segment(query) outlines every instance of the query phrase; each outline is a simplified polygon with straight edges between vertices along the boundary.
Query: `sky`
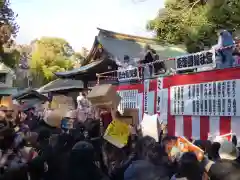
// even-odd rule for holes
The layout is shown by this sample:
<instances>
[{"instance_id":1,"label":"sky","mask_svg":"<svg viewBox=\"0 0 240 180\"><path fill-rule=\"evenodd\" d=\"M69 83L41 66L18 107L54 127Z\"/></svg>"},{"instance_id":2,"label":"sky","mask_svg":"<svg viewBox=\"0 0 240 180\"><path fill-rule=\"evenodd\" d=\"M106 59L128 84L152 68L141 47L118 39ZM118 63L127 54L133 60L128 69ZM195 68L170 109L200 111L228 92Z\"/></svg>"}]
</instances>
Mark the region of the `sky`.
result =
<instances>
[{"instance_id":1,"label":"sky","mask_svg":"<svg viewBox=\"0 0 240 180\"><path fill-rule=\"evenodd\" d=\"M97 27L108 30L129 34L148 37L152 36L152 32L147 32L145 28L147 21L156 17L159 9L163 7L164 0L11 0L11 6L14 12L18 14L17 23L19 24L20 28L16 41L20 44L27 44L32 40L43 36L60 37L66 39L76 51L80 51L82 47L91 48L94 38L98 32Z\"/></svg>"}]
</instances>

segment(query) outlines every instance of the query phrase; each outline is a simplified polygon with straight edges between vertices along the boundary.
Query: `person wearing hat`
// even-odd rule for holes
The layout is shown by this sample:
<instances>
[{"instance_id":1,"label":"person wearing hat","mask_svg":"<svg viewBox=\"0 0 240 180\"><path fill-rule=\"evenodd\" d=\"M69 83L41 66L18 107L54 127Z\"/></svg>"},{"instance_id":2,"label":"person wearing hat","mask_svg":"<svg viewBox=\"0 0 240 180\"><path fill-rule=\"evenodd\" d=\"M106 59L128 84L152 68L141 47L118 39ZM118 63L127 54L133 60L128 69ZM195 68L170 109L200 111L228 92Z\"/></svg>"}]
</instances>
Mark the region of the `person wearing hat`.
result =
<instances>
[{"instance_id":1,"label":"person wearing hat","mask_svg":"<svg viewBox=\"0 0 240 180\"><path fill-rule=\"evenodd\" d=\"M60 134L61 132L61 122L63 118L63 112L60 110L55 110L47 112L41 122L39 123L39 127L35 130L38 134L39 133L42 131L47 131L50 133L46 133L50 135L53 134Z\"/></svg>"},{"instance_id":2,"label":"person wearing hat","mask_svg":"<svg viewBox=\"0 0 240 180\"><path fill-rule=\"evenodd\" d=\"M231 68L233 65L235 60L233 56L234 44L234 40L231 33L228 31L223 29L218 32L218 43L215 47L219 55L220 59L220 63L217 63L217 67L222 69L223 68Z\"/></svg>"},{"instance_id":3,"label":"person wearing hat","mask_svg":"<svg viewBox=\"0 0 240 180\"><path fill-rule=\"evenodd\" d=\"M77 118L77 114L76 110L70 110L66 112L61 122L61 128L64 130L68 130L73 129L73 125Z\"/></svg>"}]
</instances>

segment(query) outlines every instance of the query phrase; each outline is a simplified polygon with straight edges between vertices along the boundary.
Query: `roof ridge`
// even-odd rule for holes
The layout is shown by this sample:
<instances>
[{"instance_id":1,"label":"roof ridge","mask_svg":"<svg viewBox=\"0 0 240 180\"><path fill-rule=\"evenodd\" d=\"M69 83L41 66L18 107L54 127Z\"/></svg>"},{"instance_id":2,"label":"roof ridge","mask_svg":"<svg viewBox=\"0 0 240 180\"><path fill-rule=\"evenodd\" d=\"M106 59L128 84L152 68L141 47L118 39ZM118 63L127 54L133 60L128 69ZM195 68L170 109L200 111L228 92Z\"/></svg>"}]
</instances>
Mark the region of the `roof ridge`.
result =
<instances>
[{"instance_id":1,"label":"roof ridge","mask_svg":"<svg viewBox=\"0 0 240 180\"><path fill-rule=\"evenodd\" d=\"M112 37L119 37L119 35L122 39L127 40L132 40L141 41L147 43L146 41L150 41L156 43L156 44L160 44L159 40L158 42L157 39L144 37L140 36L126 34L112 31L106 30L101 28L97 28L100 32L98 33L102 32Z\"/></svg>"}]
</instances>

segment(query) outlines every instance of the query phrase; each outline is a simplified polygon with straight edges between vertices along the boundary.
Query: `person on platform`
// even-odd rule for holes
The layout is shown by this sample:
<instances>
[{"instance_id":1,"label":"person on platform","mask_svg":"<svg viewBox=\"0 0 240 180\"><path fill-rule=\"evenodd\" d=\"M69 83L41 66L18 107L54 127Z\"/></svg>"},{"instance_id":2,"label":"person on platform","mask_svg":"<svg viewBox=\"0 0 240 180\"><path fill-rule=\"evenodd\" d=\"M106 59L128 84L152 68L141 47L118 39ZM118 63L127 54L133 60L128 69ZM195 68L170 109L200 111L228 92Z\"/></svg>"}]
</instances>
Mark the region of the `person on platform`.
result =
<instances>
[{"instance_id":1,"label":"person on platform","mask_svg":"<svg viewBox=\"0 0 240 180\"><path fill-rule=\"evenodd\" d=\"M235 62L235 60L233 56L233 52L235 47L234 46L234 40L231 33L229 31L225 30L221 30L218 35L218 44L215 46L214 47L217 53L219 59L218 60L217 64L217 68L221 68L220 69L233 67L233 65Z\"/></svg>"},{"instance_id":2,"label":"person on platform","mask_svg":"<svg viewBox=\"0 0 240 180\"><path fill-rule=\"evenodd\" d=\"M91 104L87 98L87 93L85 92L80 92L78 97L77 98L77 105L78 103L77 112L77 118L79 122L84 123L88 117L89 116L91 116L92 112Z\"/></svg>"}]
</instances>

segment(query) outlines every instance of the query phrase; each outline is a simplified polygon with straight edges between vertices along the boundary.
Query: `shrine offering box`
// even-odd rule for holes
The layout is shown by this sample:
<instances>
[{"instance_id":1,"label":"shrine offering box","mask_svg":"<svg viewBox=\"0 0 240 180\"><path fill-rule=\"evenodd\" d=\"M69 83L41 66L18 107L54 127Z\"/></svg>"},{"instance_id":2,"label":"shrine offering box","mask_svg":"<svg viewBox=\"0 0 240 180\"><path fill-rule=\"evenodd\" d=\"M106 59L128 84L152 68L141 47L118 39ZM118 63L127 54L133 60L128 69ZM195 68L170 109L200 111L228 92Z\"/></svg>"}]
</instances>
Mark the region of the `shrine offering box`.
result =
<instances>
[{"instance_id":1,"label":"shrine offering box","mask_svg":"<svg viewBox=\"0 0 240 180\"><path fill-rule=\"evenodd\" d=\"M121 98L116 91L115 87L113 85L109 84L105 84L103 85L98 85L92 88L91 92L87 95L88 100L95 106L101 108L112 108L116 109L119 104L121 100Z\"/></svg>"},{"instance_id":2,"label":"shrine offering box","mask_svg":"<svg viewBox=\"0 0 240 180\"><path fill-rule=\"evenodd\" d=\"M132 120L131 125L136 126L139 124L139 110L136 108L125 108L123 114L123 116L127 116L132 117L131 120Z\"/></svg>"}]
</instances>

